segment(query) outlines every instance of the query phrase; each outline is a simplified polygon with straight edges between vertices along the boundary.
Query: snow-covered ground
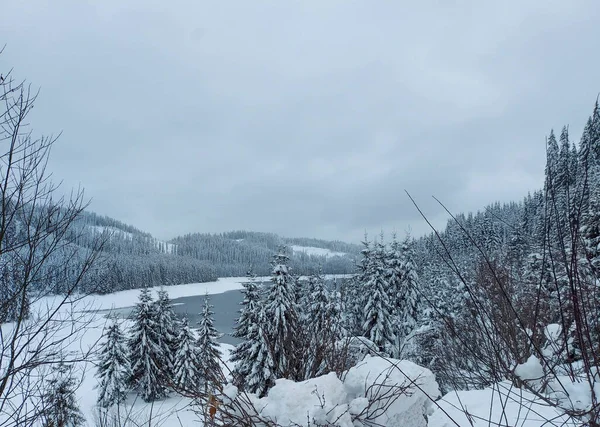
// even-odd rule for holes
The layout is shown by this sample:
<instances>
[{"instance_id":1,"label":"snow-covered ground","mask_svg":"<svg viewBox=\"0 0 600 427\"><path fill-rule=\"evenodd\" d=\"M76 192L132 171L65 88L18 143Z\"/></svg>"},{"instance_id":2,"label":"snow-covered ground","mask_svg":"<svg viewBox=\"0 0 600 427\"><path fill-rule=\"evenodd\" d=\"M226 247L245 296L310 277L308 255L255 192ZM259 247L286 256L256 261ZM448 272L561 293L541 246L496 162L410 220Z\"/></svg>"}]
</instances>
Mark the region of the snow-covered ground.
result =
<instances>
[{"instance_id":1,"label":"snow-covered ground","mask_svg":"<svg viewBox=\"0 0 600 427\"><path fill-rule=\"evenodd\" d=\"M582 424L572 420L552 406L528 392L514 387L508 382L503 382L482 390L451 392L435 403L435 410L429 420L428 427L453 427L457 425L462 426L482 427L495 426L511 426L528 427L551 426L574 427Z\"/></svg>"},{"instance_id":2,"label":"snow-covered ground","mask_svg":"<svg viewBox=\"0 0 600 427\"><path fill-rule=\"evenodd\" d=\"M171 299L208 294L218 294L233 290L238 290L243 288L243 282L247 281L247 277L229 277L227 278L220 278L216 281L210 282L176 285L165 287ZM94 308L100 310L105 310L129 307L134 306L138 299L139 293L139 289L130 289L132 290L121 291L104 295L96 295L86 296L82 301L86 305L90 305ZM161 287L154 287L150 289L154 295ZM271 278L266 278L258 277L258 281L268 280Z\"/></svg>"},{"instance_id":3,"label":"snow-covered ground","mask_svg":"<svg viewBox=\"0 0 600 427\"><path fill-rule=\"evenodd\" d=\"M338 256L343 256L347 254L341 252L335 252L328 249L315 247L304 246L292 245L291 248L294 252L302 252L308 255L312 255L329 257Z\"/></svg>"},{"instance_id":4,"label":"snow-covered ground","mask_svg":"<svg viewBox=\"0 0 600 427\"><path fill-rule=\"evenodd\" d=\"M534 427L542 425L555 426L573 426L577 425L549 405L527 392L513 387L508 383L499 383L495 387L482 390L452 392L439 399L438 387L432 372L411 362L371 357L345 373L341 380L333 374L300 383L280 379L265 399L252 398L254 405L267 417L284 425L306 422L308 416L322 422L330 422L338 426L351 427L363 425L351 422L351 416L371 411L376 415L372 425L425 427L482 426L492 425ZM59 315L69 320L70 309L78 314L78 322L85 324L85 329L70 339L64 351L73 355L84 353L99 342L106 322L106 310L133 306L137 301L140 290L130 290L101 296L85 296L72 307L67 306ZM152 413L153 426L174 427L178 426L201 425L198 414L192 411L190 399L174 395L150 405L131 393L122 410L129 411L137 425L148 425L147 420ZM95 426L97 396L94 358L85 362L77 362L74 370L82 375L83 379L77 391L77 399L89 426ZM242 288L245 277L219 279L213 282L166 287L171 298L221 293ZM411 392L389 402L384 412L377 412L377 407L369 407L367 397L387 390L389 386L405 386ZM43 298L32 305L33 312L44 312L48 307L56 306L57 298ZM536 361L529 361L518 368L524 378L535 378L537 369ZM229 352L233 347L227 344L220 344L227 373L232 367L229 361ZM66 321L57 334L70 334L73 324ZM12 324L3 324L2 332L7 334ZM126 329L130 322L124 319L123 325ZM381 386L373 388L368 386L375 383Z\"/></svg>"}]
</instances>

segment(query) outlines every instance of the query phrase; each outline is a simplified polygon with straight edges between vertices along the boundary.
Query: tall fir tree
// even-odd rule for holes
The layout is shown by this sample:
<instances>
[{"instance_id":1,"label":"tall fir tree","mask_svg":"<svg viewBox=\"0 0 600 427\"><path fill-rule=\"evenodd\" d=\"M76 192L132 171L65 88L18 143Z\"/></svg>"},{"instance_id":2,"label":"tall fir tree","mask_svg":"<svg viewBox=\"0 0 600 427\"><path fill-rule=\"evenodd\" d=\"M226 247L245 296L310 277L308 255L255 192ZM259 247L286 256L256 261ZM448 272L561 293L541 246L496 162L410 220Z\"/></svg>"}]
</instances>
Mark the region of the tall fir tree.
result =
<instances>
[{"instance_id":1,"label":"tall fir tree","mask_svg":"<svg viewBox=\"0 0 600 427\"><path fill-rule=\"evenodd\" d=\"M385 259L385 247L383 241L375 242L375 249L369 260L366 270L366 277L367 281L364 285L367 300L364 309L363 335L377 345L379 352L387 352L395 346L396 336L392 323L392 316L394 311L388 294L389 288L386 280L388 276Z\"/></svg>"},{"instance_id":2,"label":"tall fir tree","mask_svg":"<svg viewBox=\"0 0 600 427\"><path fill-rule=\"evenodd\" d=\"M16 223L12 221L5 225L4 235L2 239L2 247L0 253L0 323L9 322L28 318L30 314L30 299L23 278L23 268L21 264L21 258L17 249L20 240L17 236Z\"/></svg>"},{"instance_id":3,"label":"tall fir tree","mask_svg":"<svg viewBox=\"0 0 600 427\"><path fill-rule=\"evenodd\" d=\"M389 250L386 252L385 261L386 269L387 273L388 291L393 309L393 315L398 316L402 310L403 300L402 278L403 271L402 264L402 247L395 233L392 235L392 241L389 246Z\"/></svg>"},{"instance_id":4,"label":"tall fir tree","mask_svg":"<svg viewBox=\"0 0 600 427\"><path fill-rule=\"evenodd\" d=\"M167 291L162 287L157 294L157 299L154 303L153 309L156 317L158 332L161 337L160 343L162 346L162 352L164 353L166 362L162 368L164 371L164 378L167 379L171 378L173 374L174 359L178 350L177 333L177 320Z\"/></svg>"},{"instance_id":5,"label":"tall fir tree","mask_svg":"<svg viewBox=\"0 0 600 427\"><path fill-rule=\"evenodd\" d=\"M262 318L264 331L267 335L267 341L271 349L277 377L295 380L302 376L302 368L298 362L299 358L297 336L299 324L298 306L296 301L295 282L288 269L289 258L285 252L285 248L280 248L279 252L274 255L272 263L273 267L271 280L272 284L266 293Z\"/></svg>"},{"instance_id":6,"label":"tall fir tree","mask_svg":"<svg viewBox=\"0 0 600 427\"><path fill-rule=\"evenodd\" d=\"M43 427L77 427L85 425L85 419L78 405L75 394L76 392L76 382L72 374L72 366L61 363L54 368L53 374L47 382L47 387L42 397L42 401L45 409L44 414Z\"/></svg>"},{"instance_id":7,"label":"tall fir tree","mask_svg":"<svg viewBox=\"0 0 600 427\"><path fill-rule=\"evenodd\" d=\"M196 390L200 383L200 376L198 360L198 353L194 336L190 328L187 317L181 321L179 334L177 338L178 348L174 358L173 381L175 388L179 390L190 391Z\"/></svg>"},{"instance_id":8,"label":"tall fir tree","mask_svg":"<svg viewBox=\"0 0 600 427\"><path fill-rule=\"evenodd\" d=\"M418 277L417 268L414 262L415 257L413 247L414 243L408 235L402 245L401 284L401 294L402 306L399 313L398 326L398 336L400 341L405 340L417 326L418 316L418 299L417 295Z\"/></svg>"},{"instance_id":9,"label":"tall fir tree","mask_svg":"<svg viewBox=\"0 0 600 427\"><path fill-rule=\"evenodd\" d=\"M144 400L148 402L164 398L167 394L165 385L166 381L163 368L167 363L167 357L164 352L165 345L162 341L150 292L148 289L141 289L138 303L137 303L133 312L133 323L129 345L129 357L131 365L132 374L129 382L131 387L137 389Z\"/></svg>"},{"instance_id":10,"label":"tall fir tree","mask_svg":"<svg viewBox=\"0 0 600 427\"><path fill-rule=\"evenodd\" d=\"M303 328L307 336L306 342L309 350L305 352L306 356L303 361L304 371L303 379L313 378L324 373L328 347L335 343L337 336L336 327L336 323L339 319L333 316L330 294L326 286L324 277L320 273L314 275L309 278L310 288L311 292L307 301L306 320Z\"/></svg>"},{"instance_id":11,"label":"tall fir tree","mask_svg":"<svg viewBox=\"0 0 600 427\"><path fill-rule=\"evenodd\" d=\"M219 387L223 380L223 374L221 370L220 363L221 352L217 341L220 335L214 326L213 313L208 295L205 295L204 304L199 323L198 336L196 345L197 349L197 354L198 368L201 382L204 386L205 390L212 391L215 387Z\"/></svg>"},{"instance_id":12,"label":"tall fir tree","mask_svg":"<svg viewBox=\"0 0 600 427\"><path fill-rule=\"evenodd\" d=\"M261 297L259 288L257 284L255 275L250 271L247 275L247 281L243 284L244 288L243 292L244 297L234 331L232 336L241 340L241 343L235 347L231 354L230 360L236 363L233 373L234 379L234 383L239 387L243 387L246 379L250 373L252 368L252 353L253 347L259 338L257 335L258 325L261 307Z\"/></svg>"},{"instance_id":13,"label":"tall fir tree","mask_svg":"<svg viewBox=\"0 0 600 427\"><path fill-rule=\"evenodd\" d=\"M247 376L245 378L245 388L248 392L255 393L260 397L264 397L270 388L275 384L276 374L276 365L272 355L271 346L268 341L267 334L262 328L266 323L262 309L258 314L259 318L253 333L252 344L249 350L249 360L250 362Z\"/></svg>"},{"instance_id":14,"label":"tall fir tree","mask_svg":"<svg viewBox=\"0 0 600 427\"><path fill-rule=\"evenodd\" d=\"M117 318L113 316L111 322L105 330L103 334L104 340L99 349L99 361L96 375L99 380L98 387L99 391L97 403L100 407L107 408L117 405L123 401L127 395L127 383L131 375L131 371L126 346L126 338L121 329Z\"/></svg>"},{"instance_id":15,"label":"tall fir tree","mask_svg":"<svg viewBox=\"0 0 600 427\"><path fill-rule=\"evenodd\" d=\"M371 272L370 270L373 257L373 250L366 234L362 243L363 247L361 251L362 259L357 265L357 273L353 277L344 287L342 296L344 305L343 320L344 326L350 336L363 336L364 312L364 307L367 301L367 297L365 285L369 282Z\"/></svg>"}]
</instances>

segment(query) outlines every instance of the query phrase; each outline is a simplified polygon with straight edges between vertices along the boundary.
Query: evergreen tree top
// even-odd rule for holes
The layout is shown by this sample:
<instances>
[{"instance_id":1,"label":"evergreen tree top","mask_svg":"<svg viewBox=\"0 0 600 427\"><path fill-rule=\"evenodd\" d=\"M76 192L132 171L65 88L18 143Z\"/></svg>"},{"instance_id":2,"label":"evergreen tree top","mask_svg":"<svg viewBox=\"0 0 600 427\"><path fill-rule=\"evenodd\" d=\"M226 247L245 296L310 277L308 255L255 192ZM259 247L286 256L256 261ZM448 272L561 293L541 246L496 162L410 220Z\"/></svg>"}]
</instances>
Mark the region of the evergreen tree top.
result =
<instances>
[{"instance_id":1,"label":"evergreen tree top","mask_svg":"<svg viewBox=\"0 0 600 427\"><path fill-rule=\"evenodd\" d=\"M147 288L143 288L140 290L139 299L139 303L137 304L147 304L151 302L152 302L153 298L152 299L151 291Z\"/></svg>"}]
</instances>

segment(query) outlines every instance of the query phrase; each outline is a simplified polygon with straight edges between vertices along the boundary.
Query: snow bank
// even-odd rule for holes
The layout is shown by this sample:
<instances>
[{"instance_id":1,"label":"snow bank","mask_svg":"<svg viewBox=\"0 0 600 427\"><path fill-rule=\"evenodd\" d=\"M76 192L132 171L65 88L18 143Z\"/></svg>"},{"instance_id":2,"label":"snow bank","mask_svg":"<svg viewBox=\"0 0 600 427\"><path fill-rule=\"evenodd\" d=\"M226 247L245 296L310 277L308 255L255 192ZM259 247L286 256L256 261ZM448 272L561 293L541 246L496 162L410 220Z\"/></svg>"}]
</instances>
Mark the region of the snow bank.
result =
<instances>
[{"instance_id":1,"label":"snow bank","mask_svg":"<svg viewBox=\"0 0 600 427\"><path fill-rule=\"evenodd\" d=\"M440 396L438 385L432 372L409 361L367 356L363 362L347 371L344 380L346 390L350 399L367 398L368 401L377 403L366 409L362 416L370 421L372 425L425 427L427 424L425 416L430 412L432 401ZM400 390L404 392L396 399Z\"/></svg>"},{"instance_id":2,"label":"snow bank","mask_svg":"<svg viewBox=\"0 0 600 427\"><path fill-rule=\"evenodd\" d=\"M434 399L439 397L439 391L433 375L430 371L411 362L377 357L367 357L360 365L352 368L342 374L343 382L333 373L302 382L295 382L283 379L278 380L266 397L260 399L251 395L252 403L264 419L282 426L310 425L329 425L343 427L353 427L371 425L384 425L388 427L427 427L425 415L430 412L431 400L427 395Z\"/></svg>"},{"instance_id":3,"label":"snow bank","mask_svg":"<svg viewBox=\"0 0 600 427\"><path fill-rule=\"evenodd\" d=\"M552 426L562 426L567 427L581 425L527 391L515 388L508 382L502 382L493 387L482 390L462 391L448 393L434 405L434 411L429 420L429 427L450 427L461 426L488 427L492 425L527 427Z\"/></svg>"},{"instance_id":4,"label":"snow bank","mask_svg":"<svg viewBox=\"0 0 600 427\"><path fill-rule=\"evenodd\" d=\"M296 382L284 379L277 380L275 385L269 392L267 397L254 400L255 407L264 418L274 421L283 426L299 424L304 426L309 418L313 424L332 424L337 426L352 427L352 422L349 414L344 410L348 407L340 408L348 400L344 385L333 372L329 374L302 382ZM339 415L339 409L343 409Z\"/></svg>"},{"instance_id":5,"label":"snow bank","mask_svg":"<svg viewBox=\"0 0 600 427\"><path fill-rule=\"evenodd\" d=\"M170 300L177 298L208 294L218 294L233 290L238 290L243 288L242 282L248 281L246 277L230 277L228 278L220 278L212 282L196 283L168 286L163 288L168 292ZM92 295L85 297L85 300L93 303L94 307L101 310L131 307L135 305L138 301L140 289L132 289L104 295ZM150 288L153 293L159 290L159 287ZM269 280L269 278L257 278L258 281Z\"/></svg>"},{"instance_id":6,"label":"snow bank","mask_svg":"<svg viewBox=\"0 0 600 427\"><path fill-rule=\"evenodd\" d=\"M582 362L575 362L572 367L576 373L575 381L567 375L557 375L549 379L546 390L549 397L558 401L560 406L568 410L588 412L594 406L593 396L600 396L600 376L597 371L597 368L593 368L594 379L591 385L588 379L583 373L583 368L579 366Z\"/></svg>"}]
</instances>

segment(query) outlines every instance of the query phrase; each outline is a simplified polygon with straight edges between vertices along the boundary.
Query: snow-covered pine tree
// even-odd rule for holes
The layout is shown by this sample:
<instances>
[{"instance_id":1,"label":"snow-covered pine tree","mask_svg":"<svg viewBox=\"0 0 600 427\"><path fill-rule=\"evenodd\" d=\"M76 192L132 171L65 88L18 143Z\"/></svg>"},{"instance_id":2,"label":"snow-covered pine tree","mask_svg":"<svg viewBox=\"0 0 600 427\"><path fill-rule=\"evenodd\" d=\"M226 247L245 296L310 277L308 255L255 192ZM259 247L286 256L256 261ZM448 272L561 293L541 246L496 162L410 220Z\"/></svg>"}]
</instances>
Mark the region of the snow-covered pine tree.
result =
<instances>
[{"instance_id":1,"label":"snow-covered pine tree","mask_svg":"<svg viewBox=\"0 0 600 427\"><path fill-rule=\"evenodd\" d=\"M261 297L259 288L256 282L256 277L250 270L247 275L247 281L243 284L244 288L243 293L245 298L241 303L242 307L239 312L239 317L236 321L236 325L232 336L238 338L242 341L231 353L230 361L236 362L233 374L235 386L243 387L245 382L246 377L250 374L252 366L252 351L253 347L258 340L257 333L258 322L261 308Z\"/></svg>"},{"instance_id":2,"label":"snow-covered pine tree","mask_svg":"<svg viewBox=\"0 0 600 427\"><path fill-rule=\"evenodd\" d=\"M262 318L263 324L263 329L267 336L267 341L270 347L277 377L295 380L302 376L302 368L298 362L299 358L297 336L299 324L298 306L296 301L295 282L288 269L289 258L285 252L285 248L280 248L279 252L274 256L272 262L273 268L270 288L266 292Z\"/></svg>"},{"instance_id":3,"label":"snow-covered pine tree","mask_svg":"<svg viewBox=\"0 0 600 427\"><path fill-rule=\"evenodd\" d=\"M20 264L20 257L19 252L15 248L18 244L16 225L14 222L9 222L5 227L4 235L2 239L2 250L0 254L0 323L15 321L15 320L28 318L30 313L30 305L29 296L22 275L23 268Z\"/></svg>"},{"instance_id":4,"label":"snow-covered pine tree","mask_svg":"<svg viewBox=\"0 0 600 427\"><path fill-rule=\"evenodd\" d=\"M585 248L586 256L590 263L592 270L595 274L596 278L600 280L600 192L597 188L590 191L590 200L587 214L583 217L582 221L581 232Z\"/></svg>"},{"instance_id":5,"label":"snow-covered pine tree","mask_svg":"<svg viewBox=\"0 0 600 427\"><path fill-rule=\"evenodd\" d=\"M562 219L566 221L565 225L570 226L569 220L571 188L571 146L569 140L568 128L564 126L561 132L560 139L560 146L558 166L556 181L557 188L559 196L558 207L560 209ZM570 230L567 229L563 232L570 237Z\"/></svg>"},{"instance_id":6,"label":"snow-covered pine tree","mask_svg":"<svg viewBox=\"0 0 600 427\"><path fill-rule=\"evenodd\" d=\"M400 312L399 310L398 329L397 333L399 341L402 347L402 343L417 326L418 317L417 284L418 278L417 269L414 263L414 251L413 247L414 243L408 235L402 245L401 282L401 296L402 304Z\"/></svg>"},{"instance_id":7,"label":"snow-covered pine tree","mask_svg":"<svg viewBox=\"0 0 600 427\"><path fill-rule=\"evenodd\" d=\"M342 296L344 309L342 315L342 320L346 330L350 336L362 336L363 332L364 314L364 308L367 297L364 286L369 280L370 270L369 270L373 255L373 250L366 234L362 243L363 247L361 251L362 257L361 261L357 265L358 273L347 282L342 290Z\"/></svg>"},{"instance_id":8,"label":"snow-covered pine tree","mask_svg":"<svg viewBox=\"0 0 600 427\"><path fill-rule=\"evenodd\" d=\"M308 306L306 310L305 330L307 331L307 340L308 348L305 352L307 356L305 362L303 379L313 378L324 373L325 367L325 359L327 350L335 341L337 337L334 337L334 324L338 319L330 317L331 314L329 310L331 309L330 294L326 287L324 277L320 273L310 277L309 280L311 293L308 298Z\"/></svg>"},{"instance_id":9,"label":"snow-covered pine tree","mask_svg":"<svg viewBox=\"0 0 600 427\"><path fill-rule=\"evenodd\" d=\"M374 244L375 248L366 267L365 278L367 281L364 285L365 292L367 300L363 312L364 313L363 332L364 336L376 344L380 352L386 352L389 348L394 346L396 337L393 326L393 308L388 294L387 271L385 260L385 244L381 241Z\"/></svg>"},{"instance_id":10,"label":"snow-covered pine tree","mask_svg":"<svg viewBox=\"0 0 600 427\"><path fill-rule=\"evenodd\" d=\"M164 378L168 379L172 378L174 361L175 356L178 350L177 333L177 322L170 299L166 290L162 287L157 293L157 300L153 303L158 331L161 337L160 343L162 346L162 351L165 355L166 362L162 368L164 371Z\"/></svg>"},{"instance_id":11,"label":"snow-covered pine tree","mask_svg":"<svg viewBox=\"0 0 600 427\"><path fill-rule=\"evenodd\" d=\"M252 345L249 350L249 368L247 376L245 378L245 390L251 393L255 393L260 397L264 397L269 389L275 384L276 374L276 367L272 355L271 348L267 339L267 335L263 329L263 325L265 324L264 313L259 310L257 326L253 330Z\"/></svg>"},{"instance_id":12,"label":"snow-covered pine tree","mask_svg":"<svg viewBox=\"0 0 600 427\"><path fill-rule=\"evenodd\" d=\"M334 282L328 292L328 299L329 301L327 309L327 315L330 320L331 318L332 326L332 336L337 340L338 340L345 336L348 336L343 319L343 311L344 311L342 295L337 284L334 279Z\"/></svg>"},{"instance_id":13,"label":"snow-covered pine tree","mask_svg":"<svg viewBox=\"0 0 600 427\"><path fill-rule=\"evenodd\" d=\"M149 289L141 289L138 303L137 303L133 312L133 325L129 345L129 357L132 373L129 383L131 387L137 389L144 400L148 402L164 398L166 394L164 372L163 368L167 362L161 335L157 324L151 295Z\"/></svg>"},{"instance_id":14,"label":"snow-covered pine tree","mask_svg":"<svg viewBox=\"0 0 600 427\"><path fill-rule=\"evenodd\" d=\"M297 297L296 301L298 302L299 318L300 323L304 325L308 324L310 320L310 307L312 303L312 298L315 291L318 285L316 283L320 274L320 270L318 274L310 275L304 285L301 284L299 279L296 284L297 293ZM297 291L301 289L301 292Z\"/></svg>"},{"instance_id":15,"label":"snow-covered pine tree","mask_svg":"<svg viewBox=\"0 0 600 427\"><path fill-rule=\"evenodd\" d=\"M62 363L53 368L54 371L52 377L47 382L47 388L42 397L43 407L45 408L43 426L46 427L76 427L85 425L85 420L76 400L76 382L72 374L72 367Z\"/></svg>"},{"instance_id":16,"label":"snow-covered pine tree","mask_svg":"<svg viewBox=\"0 0 600 427\"><path fill-rule=\"evenodd\" d=\"M174 359L173 382L177 390L191 391L196 389L199 385L200 381L200 376L198 362L198 352L196 347L195 338L189 326L188 319L184 317L180 324L180 329L177 341L179 346Z\"/></svg>"},{"instance_id":17,"label":"snow-covered pine tree","mask_svg":"<svg viewBox=\"0 0 600 427\"><path fill-rule=\"evenodd\" d=\"M395 232L392 237L392 241L386 253L385 261L387 270L388 293L389 293L394 312L394 316L399 316L402 310L403 302L402 273L403 275L402 262L402 248L400 243L397 239Z\"/></svg>"},{"instance_id":18,"label":"snow-covered pine tree","mask_svg":"<svg viewBox=\"0 0 600 427\"><path fill-rule=\"evenodd\" d=\"M16 321L18 319L29 318L30 309L29 296L23 286L20 277L20 270L16 261L18 257L13 253L0 253L0 323Z\"/></svg>"},{"instance_id":19,"label":"snow-covered pine tree","mask_svg":"<svg viewBox=\"0 0 600 427\"><path fill-rule=\"evenodd\" d=\"M222 384L223 380L223 374L221 370L220 363L221 352L217 341L220 335L214 326L212 306L209 302L209 297L205 294L204 304L199 323L198 336L196 345L197 349L197 362L200 381L204 386L205 390L210 391Z\"/></svg>"},{"instance_id":20,"label":"snow-covered pine tree","mask_svg":"<svg viewBox=\"0 0 600 427\"><path fill-rule=\"evenodd\" d=\"M126 339L121 329L116 317L112 317L111 322L105 330L103 335L104 340L99 349L99 361L96 375L99 380L98 388L99 392L97 403L100 407L107 408L120 403L126 398L127 392L127 383L131 375L131 371L126 348Z\"/></svg>"}]
</instances>

